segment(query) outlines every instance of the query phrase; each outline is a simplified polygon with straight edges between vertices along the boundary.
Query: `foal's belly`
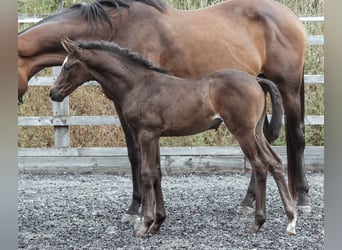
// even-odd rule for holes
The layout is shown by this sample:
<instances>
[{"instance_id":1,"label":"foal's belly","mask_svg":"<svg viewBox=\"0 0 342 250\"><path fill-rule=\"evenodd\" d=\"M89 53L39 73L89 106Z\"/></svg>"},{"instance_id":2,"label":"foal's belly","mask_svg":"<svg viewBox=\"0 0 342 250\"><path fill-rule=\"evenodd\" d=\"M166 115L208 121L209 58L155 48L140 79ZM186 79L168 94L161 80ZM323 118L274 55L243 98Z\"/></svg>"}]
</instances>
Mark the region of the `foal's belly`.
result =
<instances>
[{"instance_id":1,"label":"foal's belly","mask_svg":"<svg viewBox=\"0 0 342 250\"><path fill-rule=\"evenodd\" d=\"M177 126L173 126L164 130L161 134L162 137L167 136L184 136L196 134L212 129L213 129L217 130L220 125L222 122L222 120L218 118L214 118L212 119L208 119L208 121L203 120L190 123L180 124Z\"/></svg>"}]
</instances>

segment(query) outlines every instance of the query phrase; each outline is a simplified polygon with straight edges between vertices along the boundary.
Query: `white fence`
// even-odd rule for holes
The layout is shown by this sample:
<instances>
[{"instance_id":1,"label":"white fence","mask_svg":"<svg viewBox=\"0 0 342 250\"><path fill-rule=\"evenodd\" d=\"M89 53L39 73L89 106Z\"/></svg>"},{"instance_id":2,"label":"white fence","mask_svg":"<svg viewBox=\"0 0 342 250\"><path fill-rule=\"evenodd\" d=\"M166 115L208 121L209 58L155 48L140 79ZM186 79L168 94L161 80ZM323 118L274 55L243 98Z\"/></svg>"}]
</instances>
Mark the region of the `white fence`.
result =
<instances>
[{"instance_id":1,"label":"white fence","mask_svg":"<svg viewBox=\"0 0 342 250\"><path fill-rule=\"evenodd\" d=\"M61 103L53 103L53 111L54 116L36 117L18 117L18 126L54 126L54 148L18 148L18 165L20 170L29 170L84 171L129 171L129 164L126 148L70 148L70 139L69 126L76 125L114 125L121 124L117 116L69 116L69 99L67 98ZM167 172L188 171L197 171L228 170L246 171L248 168L248 164L242 152L239 147L166 147L161 149L162 168ZM308 147L307 145L304 156L306 169L323 169L324 161L324 147ZM50 86L54 81L59 70L59 67L54 67L54 76L46 77L33 77L29 82L29 86ZM324 75L305 75L305 84L324 84ZM310 125L324 125L324 116L305 116L305 124ZM323 35L308 36L308 45L312 46L325 44ZM323 22L325 18L321 17L301 17L302 22ZM286 164L286 148L282 146L273 148L281 155L284 164ZM30 19L19 19L18 23L28 23L40 21L32 18ZM95 82L88 82L87 85L93 85L98 84Z\"/></svg>"}]
</instances>

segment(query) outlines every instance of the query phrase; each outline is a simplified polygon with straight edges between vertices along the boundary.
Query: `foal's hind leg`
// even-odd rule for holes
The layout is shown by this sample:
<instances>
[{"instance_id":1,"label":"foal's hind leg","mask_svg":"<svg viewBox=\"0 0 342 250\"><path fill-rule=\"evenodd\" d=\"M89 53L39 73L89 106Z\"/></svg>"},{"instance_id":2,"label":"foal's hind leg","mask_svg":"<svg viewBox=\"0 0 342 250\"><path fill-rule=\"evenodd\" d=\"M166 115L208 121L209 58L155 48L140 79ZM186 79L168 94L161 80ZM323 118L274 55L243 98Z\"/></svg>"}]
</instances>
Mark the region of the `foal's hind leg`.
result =
<instances>
[{"instance_id":1,"label":"foal's hind leg","mask_svg":"<svg viewBox=\"0 0 342 250\"><path fill-rule=\"evenodd\" d=\"M264 223L266 219L265 196L266 198L266 189L267 171L268 173L267 165L260 156L260 147L257 143L253 131L241 133L239 136L232 131L233 134L239 143L240 146L246 156L250 162L252 166L252 170L254 174L255 178L255 185L256 189L255 196L255 216L254 223L249 231L254 234L257 233L260 228Z\"/></svg>"},{"instance_id":2,"label":"foal's hind leg","mask_svg":"<svg viewBox=\"0 0 342 250\"><path fill-rule=\"evenodd\" d=\"M255 182L255 176L253 170L252 172L246 194L244 198L240 204L240 210L241 210L243 214L249 214L253 212L254 212L253 204L255 200L256 191ZM266 109L264 109L263 118L259 120L256 130L257 136L262 136L261 133L261 129L263 129L263 131L267 130L269 122L268 121L266 113ZM268 139L266 135L266 139L270 142L270 137ZM270 136L272 136L267 132L266 134ZM265 100L266 102L266 98L265 96Z\"/></svg>"},{"instance_id":3,"label":"foal's hind leg","mask_svg":"<svg viewBox=\"0 0 342 250\"><path fill-rule=\"evenodd\" d=\"M269 151L268 155L270 159L269 162L270 162L269 169L276 183L281 197L288 220L288 225L286 229L286 234L291 235L296 234L296 225L297 215L294 203L290 192L284 176L280 157L275 153L269 144L265 140L264 145L265 151Z\"/></svg>"}]
</instances>

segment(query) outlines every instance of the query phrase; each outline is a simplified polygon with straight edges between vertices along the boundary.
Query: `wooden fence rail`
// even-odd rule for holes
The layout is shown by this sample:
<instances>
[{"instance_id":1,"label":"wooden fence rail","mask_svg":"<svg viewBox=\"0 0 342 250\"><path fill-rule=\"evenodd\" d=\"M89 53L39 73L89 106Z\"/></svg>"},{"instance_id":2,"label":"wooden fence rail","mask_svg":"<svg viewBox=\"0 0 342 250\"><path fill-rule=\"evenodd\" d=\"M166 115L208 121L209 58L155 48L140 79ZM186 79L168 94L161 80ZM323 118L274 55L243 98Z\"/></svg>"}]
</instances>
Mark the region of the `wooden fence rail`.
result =
<instances>
[{"instance_id":1,"label":"wooden fence rail","mask_svg":"<svg viewBox=\"0 0 342 250\"><path fill-rule=\"evenodd\" d=\"M119 147L115 148L70 148L70 139L69 126L92 125L118 125L120 122L117 116L69 116L69 98L67 98L61 103L53 103L53 116L33 117L18 117L18 126L54 126L54 148L18 148L18 168L23 171L27 170L72 171L129 171L129 164L127 156L127 149ZM208 171L229 170L246 171L249 169L249 165L239 147L161 147L162 166L163 170L168 172L187 171ZM305 166L309 169L323 169L324 159L324 147L312 147L305 148ZM29 82L29 86L49 86L54 82L61 67L53 67L53 76L41 77L34 76ZM304 80L306 84L324 84L324 75L305 75ZM324 116L309 116L305 116L305 125L324 125ZM320 35L308 36L308 45L312 46L317 45L324 45L324 37ZM320 16L318 17L299 17L304 22L324 22L324 17ZM284 146L274 147L280 155L284 163L287 164L286 155L286 149ZM26 18L22 19L18 19L18 23L34 23L40 20L36 18ZM87 85L98 85L93 81L84 84Z\"/></svg>"}]
</instances>

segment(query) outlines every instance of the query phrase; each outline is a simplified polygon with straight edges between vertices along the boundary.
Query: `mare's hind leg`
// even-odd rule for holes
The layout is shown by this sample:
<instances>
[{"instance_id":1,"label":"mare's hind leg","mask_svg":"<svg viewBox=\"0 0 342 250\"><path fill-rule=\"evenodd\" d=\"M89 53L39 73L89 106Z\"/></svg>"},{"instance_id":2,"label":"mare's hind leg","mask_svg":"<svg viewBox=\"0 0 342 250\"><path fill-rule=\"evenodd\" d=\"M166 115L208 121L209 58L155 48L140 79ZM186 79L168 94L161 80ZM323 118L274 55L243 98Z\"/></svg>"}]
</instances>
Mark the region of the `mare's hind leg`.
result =
<instances>
[{"instance_id":1,"label":"mare's hind leg","mask_svg":"<svg viewBox=\"0 0 342 250\"><path fill-rule=\"evenodd\" d=\"M288 170L288 176L290 191L294 199L297 200L297 208L305 212L311 212L311 206L308 195L309 190L309 186L305 175L304 164L304 150L305 146L304 127L304 120L303 115L301 115L303 107L301 107L300 98L295 96L291 93L283 93L284 106L285 110L286 124L286 144L287 148ZM300 95L304 95L301 92Z\"/></svg>"}]
</instances>

